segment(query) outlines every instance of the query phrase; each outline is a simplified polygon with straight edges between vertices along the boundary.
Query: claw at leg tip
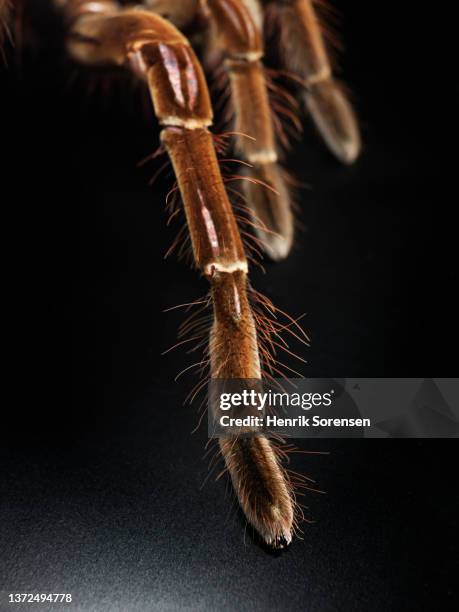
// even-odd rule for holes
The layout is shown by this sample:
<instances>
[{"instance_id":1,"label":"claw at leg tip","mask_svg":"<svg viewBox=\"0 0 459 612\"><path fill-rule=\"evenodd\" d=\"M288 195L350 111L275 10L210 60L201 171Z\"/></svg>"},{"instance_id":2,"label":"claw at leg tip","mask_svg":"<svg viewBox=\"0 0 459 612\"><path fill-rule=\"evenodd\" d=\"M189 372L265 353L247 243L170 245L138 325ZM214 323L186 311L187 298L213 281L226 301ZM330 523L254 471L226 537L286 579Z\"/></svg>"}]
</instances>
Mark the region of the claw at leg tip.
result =
<instances>
[{"instance_id":1,"label":"claw at leg tip","mask_svg":"<svg viewBox=\"0 0 459 612\"><path fill-rule=\"evenodd\" d=\"M265 543L270 547L275 550L280 550L288 548L292 541L292 536L289 532L285 532L282 534L277 536L271 537L264 537Z\"/></svg>"}]
</instances>

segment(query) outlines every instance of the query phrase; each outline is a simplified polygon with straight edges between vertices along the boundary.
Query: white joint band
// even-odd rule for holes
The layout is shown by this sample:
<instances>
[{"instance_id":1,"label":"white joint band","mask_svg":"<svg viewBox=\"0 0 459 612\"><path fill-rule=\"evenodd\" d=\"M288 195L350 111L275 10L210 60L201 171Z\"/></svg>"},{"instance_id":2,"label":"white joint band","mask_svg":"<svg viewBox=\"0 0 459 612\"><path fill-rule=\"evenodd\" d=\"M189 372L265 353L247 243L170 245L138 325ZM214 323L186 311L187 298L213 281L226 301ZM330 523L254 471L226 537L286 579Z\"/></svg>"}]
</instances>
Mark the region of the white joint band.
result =
<instances>
[{"instance_id":1,"label":"white joint band","mask_svg":"<svg viewBox=\"0 0 459 612\"><path fill-rule=\"evenodd\" d=\"M233 53L225 60L225 64L227 64L231 69L231 63L241 61L251 63L259 61L263 56L263 51L251 51L243 53Z\"/></svg>"},{"instance_id":2,"label":"white joint band","mask_svg":"<svg viewBox=\"0 0 459 612\"><path fill-rule=\"evenodd\" d=\"M305 81L306 85L309 86L314 85L321 82L329 80L332 76L331 71L329 67L324 67L321 71L306 78Z\"/></svg>"},{"instance_id":3,"label":"white joint band","mask_svg":"<svg viewBox=\"0 0 459 612\"><path fill-rule=\"evenodd\" d=\"M258 164L262 165L271 163L275 163L278 159L277 153L273 150L266 149L255 152L251 153L247 157L248 161L252 164L256 165Z\"/></svg>"},{"instance_id":4,"label":"white joint band","mask_svg":"<svg viewBox=\"0 0 459 612\"><path fill-rule=\"evenodd\" d=\"M165 126L182 127L191 130L203 128L207 127L212 125L212 119L184 119L177 116L168 116L160 119L160 124Z\"/></svg>"},{"instance_id":5,"label":"white joint band","mask_svg":"<svg viewBox=\"0 0 459 612\"><path fill-rule=\"evenodd\" d=\"M233 262L226 263L216 262L212 262L206 265L203 273L207 276L212 276L216 272L227 273L231 274L238 271L243 271L246 275L248 272L248 264L246 260L242 260Z\"/></svg>"}]
</instances>

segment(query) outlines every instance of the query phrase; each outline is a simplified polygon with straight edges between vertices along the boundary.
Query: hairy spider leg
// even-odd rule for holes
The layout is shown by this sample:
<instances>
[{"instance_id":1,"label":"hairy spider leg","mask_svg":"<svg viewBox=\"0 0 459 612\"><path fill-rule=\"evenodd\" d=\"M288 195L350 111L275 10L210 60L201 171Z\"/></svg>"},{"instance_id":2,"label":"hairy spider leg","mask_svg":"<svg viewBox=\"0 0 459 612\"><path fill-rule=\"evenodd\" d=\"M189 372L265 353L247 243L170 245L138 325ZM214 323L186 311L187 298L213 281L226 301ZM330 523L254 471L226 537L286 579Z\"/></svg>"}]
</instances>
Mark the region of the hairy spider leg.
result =
<instances>
[{"instance_id":1,"label":"hairy spider leg","mask_svg":"<svg viewBox=\"0 0 459 612\"><path fill-rule=\"evenodd\" d=\"M264 54L262 32L254 9L255 5L253 0L250 5L241 0L206 0L213 28L213 42L224 52L226 69L228 73L231 87L231 100L235 116L236 144L237 150L250 165L243 168L244 175L250 179L243 182L244 195L256 221L255 230L267 254L274 260L284 259L291 249L294 233L294 223L288 187L278 161L272 110L270 105L267 82L262 59Z\"/></svg>"},{"instance_id":2,"label":"hairy spider leg","mask_svg":"<svg viewBox=\"0 0 459 612\"><path fill-rule=\"evenodd\" d=\"M282 61L287 70L298 76L303 84L302 99L325 143L333 154L343 163L351 164L358 158L361 148L361 141L358 123L353 109L342 87L334 77L323 34L324 29L320 22L315 6L319 7L326 4L325 0L264 0L269 12L277 24L280 50Z\"/></svg>"},{"instance_id":3,"label":"hairy spider leg","mask_svg":"<svg viewBox=\"0 0 459 612\"><path fill-rule=\"evenodd\" d=\"M187 39L170 22L149 11L117 8L110 2L70 3L73 21L68 49L74 58L89 64L113 63L130 67L147 82L157 118L162 126L161 139L172 161L183 202L196 265L210 283L214 317L210 334L210 354L211 376L215 378L260 378L261 374L256 327L247 292L248 265L235 217L223 183L212 137L208 129L213 119L209 94L202 68ZM241 506L249 523L258 531L266 543L274 547L283 547L291 541L294 524L294 500L290 482L270 441L262 436L247 439L233 436L219 439L220 448Z\"/></svg>"}]
</instances>

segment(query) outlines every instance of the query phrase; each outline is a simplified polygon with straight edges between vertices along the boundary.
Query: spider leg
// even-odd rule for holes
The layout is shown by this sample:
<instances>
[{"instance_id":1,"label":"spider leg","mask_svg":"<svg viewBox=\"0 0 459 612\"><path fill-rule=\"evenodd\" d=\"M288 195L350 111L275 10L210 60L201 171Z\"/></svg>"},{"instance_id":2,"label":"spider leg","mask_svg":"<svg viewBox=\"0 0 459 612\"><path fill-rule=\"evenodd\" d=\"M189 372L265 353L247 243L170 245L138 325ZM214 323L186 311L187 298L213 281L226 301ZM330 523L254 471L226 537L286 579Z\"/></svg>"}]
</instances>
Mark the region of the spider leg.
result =
<instances>
[{"instance_id":1,"label":"spider leg","mask_svg":"<svg viewBox=\"0 0 459 612\"><path fill-rule=\"evenodd\" d=\"M110 2L67 3L74 19L68 49L75 58L90 64L115 63L132 69L147 82L156 115L162 127L161 137L173 164L183 202L196 265L210 283L214 315L209 344L211 374L212 378L260 378L261 374L256 327L247 292L248 266L237 224L221 176L212 136L208 129L212 122L212 110L207 86L201 66L187 39L169 22L147 10L121 9ZM293 495L285 473L268 439L262 436L247 439L234 437L220 438L220 448L242 508L249 522L271 546L280 547L291 541L294 520Z\"/></svg>"},{"instance_id":2,"label":"spider leg","mask_svg":"<svg viewBox=\"0 0 459 612\"><path fill-rule=\"evenodd\" d=\"M333 154L343 163L350 164L354 162L360 153L361 143L358 124L353 109L342 88L334 78L319 19L314 6L325 5L325 0L265 0L267 14L274 19L279 29L281 59L286 68L300 78L304 85L303 101L324 141Z\"/></svg>"},{"instance_id":3,"label":"spider leg","mask_svg":"<svg viewBox=\"0 0 459 612\"><path fill-rule=\"evenodd\" d=\"M294 231L289 192L282 172L279 166L275 140L275 134L264 68L262 63L263 51L263 42L260 24L262 14L256 11L257 4L252 0L247 4L241 0L207 0L206 4L212 25L215 43L225 54L225 64L230 80L232 103L235 115L236 145L238 151L250 165L242 170L249 180L243 182L244 193L255 220L255 230L269 256L277 261L287 256L292 244Z\"/></svg>"}]
</instances>

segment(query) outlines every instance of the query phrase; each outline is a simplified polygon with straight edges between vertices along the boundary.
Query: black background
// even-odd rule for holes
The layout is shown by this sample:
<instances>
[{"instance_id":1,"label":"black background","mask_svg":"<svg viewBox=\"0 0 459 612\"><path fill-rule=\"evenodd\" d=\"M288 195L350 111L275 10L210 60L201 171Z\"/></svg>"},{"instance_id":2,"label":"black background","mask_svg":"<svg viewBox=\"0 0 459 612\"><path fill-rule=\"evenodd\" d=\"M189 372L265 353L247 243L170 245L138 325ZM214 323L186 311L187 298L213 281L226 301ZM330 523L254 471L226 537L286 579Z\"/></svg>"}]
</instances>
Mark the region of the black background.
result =
<instances>
[{"instance_id":1,"label":"black background","mask_svg":"<svg viewBox=\"0 0 459 612\"><path fill-rule=\"evenodd\" d=\"M181 405L194 380L193 375L174 382L174 375L196 360L182 349L159 357L174 341L183 312L162 313L165 308L193 300L206 293L206 282L176 258L162 259L178 228L165 226L164 199L173 179L147 184L158 166L152 163L139 169L136 164L158 146L158 130L142 91L127 80L89 83L88 74L66 61L59 33L60 20L39 2L28 5L33 26L24 29L29 45L2 70L2 186L5 359L7 363L2 431L0 505L1 590L71 592L81 610L271 609L282 610L429 610L432 597L447 597L440 609L452 608L453 586L448 578L448 557L453 551L457 495L454 441L301 441L300 448L330 453L296 457L294 467L312 476L327 495L308 494L305 502L314 524L304 526L304 538L279 557L265 552L247 532L225 479L206 481L205 426L192 436L197 408ZM306 312L303 322L312 338L304 374L329 377L454 376L456 371L454 286L456 282L452 191L453 93L441 73L443 38L438 16L419 13L411 1L390 9L367 2L337 2L347 51L341 61L342 75L352 89L363 132L364 154L353 168L342 167L327 153L309 124L288 165L310 186L300 194L301 231L290 259L252 274L253 285L294 317Z\"/></svg>"}]
</instances>

